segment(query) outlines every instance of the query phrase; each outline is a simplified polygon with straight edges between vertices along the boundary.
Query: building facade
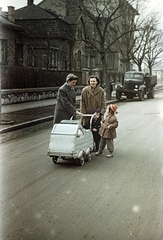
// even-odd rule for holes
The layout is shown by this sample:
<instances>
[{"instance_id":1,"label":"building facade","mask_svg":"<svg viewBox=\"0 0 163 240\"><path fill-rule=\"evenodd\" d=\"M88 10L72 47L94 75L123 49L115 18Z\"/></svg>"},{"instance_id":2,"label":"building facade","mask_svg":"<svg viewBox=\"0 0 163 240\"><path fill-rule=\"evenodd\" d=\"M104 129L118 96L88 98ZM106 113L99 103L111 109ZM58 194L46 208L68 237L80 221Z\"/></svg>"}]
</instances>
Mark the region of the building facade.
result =
<instances>
[{"instance_id":1,"label":"building facade","mask_svg":"<svg viewBox=\"0 0 163 240\"><path fill-rule=\"evenodd\" d=\"M83 79L84 79L90 74L94 73L100 75L101 68L103 68L101 58L102 58L101 49L105 49L105 55L106 63L105 65L110 75L110 81L115 81L122 77L122 74L126 71L127 61L123 59L122 54L119 49L120 44L118 42L118 48L115 43L106 51L107 48L114 35L115 39L118 35L118 27L120 29L124 28L122 19L119 18L119 23L111 24L107 31L102 48L100 48L95 47L86 41L86 36L91 35L94 41L100 41L99 36L93 22L88 18L74 5L70 4L71 0L44 0L37 5L34 4L34 0L27 0L27 4L25 7L15 10L12 6L8 11L8 16L6 12L2 14L1 23L3 29L0 40L1 54L1 64L9 66L14 66L27 67L59 71L82 71ZM134 11L131 7L128 17L132 22L135 15ZM7 21L10 27L6 27L3 21ZM13 37L13 41L9 36L11 33ZM103 24L101 24L99 28L103 28ZM107 22L107 17L104 18Z\"/></svg>"},{"instance_id":2,"label":"building facade","mask_svg":"<svg viewBox=\"0 0 163 240\"><path fill-rule=\"evenodd\" d=\"M12 7L8 7L8 13L4 13L1 8L0 11L0 65L3 66L14 66L20 64L20 61L22 57L22 50L21 52L22 44L22 40L21 38L24 31L24 29L19 26L20 25L15 24L14 14L14 8Z\"/></svg>"}]
</instances>

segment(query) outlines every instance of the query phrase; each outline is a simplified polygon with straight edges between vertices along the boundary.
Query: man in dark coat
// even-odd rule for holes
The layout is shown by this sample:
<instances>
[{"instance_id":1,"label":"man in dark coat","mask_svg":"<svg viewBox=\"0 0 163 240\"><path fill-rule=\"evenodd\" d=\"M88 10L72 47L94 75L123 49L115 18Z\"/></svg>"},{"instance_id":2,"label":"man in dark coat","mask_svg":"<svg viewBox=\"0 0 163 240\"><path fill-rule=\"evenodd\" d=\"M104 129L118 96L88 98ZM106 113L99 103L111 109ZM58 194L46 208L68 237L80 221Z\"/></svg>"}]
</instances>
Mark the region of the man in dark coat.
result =
<instances>
[{"instance_id":1,"label":"man in dark coat","mask_svg":"<svg viewBox=\"0 0 163 240\"><path fill-rule=\"evenodd\" d=\"M54 119L53 124L58 123L62 120L69 120L73 115L75 119L75 116L76 114L83 115L78 111L76 109L76 96L74 86L76 85L78 78L77 76L72 73L71 73L66 77L66 81L59 89L57 95L57 102L55 108L54 115Z\"/></svg>"}]
</instances>

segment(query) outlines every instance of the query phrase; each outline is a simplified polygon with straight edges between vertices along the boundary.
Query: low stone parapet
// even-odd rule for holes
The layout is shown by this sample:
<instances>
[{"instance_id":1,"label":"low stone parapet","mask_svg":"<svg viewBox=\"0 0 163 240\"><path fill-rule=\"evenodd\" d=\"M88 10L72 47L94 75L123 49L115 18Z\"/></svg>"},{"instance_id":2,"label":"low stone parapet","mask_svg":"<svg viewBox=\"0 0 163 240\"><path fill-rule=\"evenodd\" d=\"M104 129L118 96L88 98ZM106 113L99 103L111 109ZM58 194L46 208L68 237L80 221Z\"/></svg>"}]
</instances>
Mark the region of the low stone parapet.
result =
<instances>
[{"instance_id":1,"label":"low stone parapet","mask_svg":"<svg viewBox=\"0 0 163 240\"><path fill-rule=\"evenodd\" d=\"M51 87L47 88L41 88L15 89L2 89L1 92L1 105L3 105L19 103L27 102L36 101L48 99L56 98L58 90L58 87ZM80 95L82 90L83 86L77 86L75 87L76 95Z\"/></svg>"}]
</instances>

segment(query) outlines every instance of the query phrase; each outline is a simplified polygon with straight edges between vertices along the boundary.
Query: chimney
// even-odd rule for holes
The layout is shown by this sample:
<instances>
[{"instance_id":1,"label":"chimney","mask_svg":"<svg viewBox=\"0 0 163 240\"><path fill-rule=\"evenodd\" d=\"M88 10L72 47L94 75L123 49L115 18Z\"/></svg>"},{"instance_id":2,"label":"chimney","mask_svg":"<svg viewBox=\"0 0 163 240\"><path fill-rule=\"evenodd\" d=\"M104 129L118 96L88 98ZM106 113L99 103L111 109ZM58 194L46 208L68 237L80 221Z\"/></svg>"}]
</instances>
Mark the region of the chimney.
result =
<instances>
[{"instance_id":1,"label":"chimney","mask_svg":"<svg viewBox=\"0 0 163 240\"><path fill-rule=\"evenodd\" d=\"M15 23L15 8L12 6L8 6L8 18L11 22Z\"/></svg>"},{"instance_id":2,"label":"chimney","mask_svg":"<svg viewBox=\"0 0 163 240\"><path fill-rule=\"evenodd\" d=\"M27 5L29 6L33 4L34 2L34 0L27 0Z\"/></svg>"}]
</instances>

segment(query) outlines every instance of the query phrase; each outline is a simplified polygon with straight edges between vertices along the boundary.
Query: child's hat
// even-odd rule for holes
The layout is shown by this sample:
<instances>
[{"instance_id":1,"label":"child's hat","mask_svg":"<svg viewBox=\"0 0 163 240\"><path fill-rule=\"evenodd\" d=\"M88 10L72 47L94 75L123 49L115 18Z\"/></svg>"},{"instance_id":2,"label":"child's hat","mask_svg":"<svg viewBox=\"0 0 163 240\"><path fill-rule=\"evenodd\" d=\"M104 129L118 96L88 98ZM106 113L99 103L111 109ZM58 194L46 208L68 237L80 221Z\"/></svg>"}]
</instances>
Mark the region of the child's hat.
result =
<instances>
[{"instance_id":1,"label":"child's hat","mask_svg":"<svg viewBox=\"0 0 163 240\"><path fill-rule=\"evenodd\" d=\"M119 113L117 111L117 106L114 104L110 104L109 107L115 114Z\"/></svg>"},{"instance_id":2,"label":"child's hat","mask_svg":"<svg viewBox=\"0 0 163 240\"><path fill-rule=\"evenodd\" d=\"M94 110L93 113L100 113L100 110Z\"/></svg>"}]
</instances>

